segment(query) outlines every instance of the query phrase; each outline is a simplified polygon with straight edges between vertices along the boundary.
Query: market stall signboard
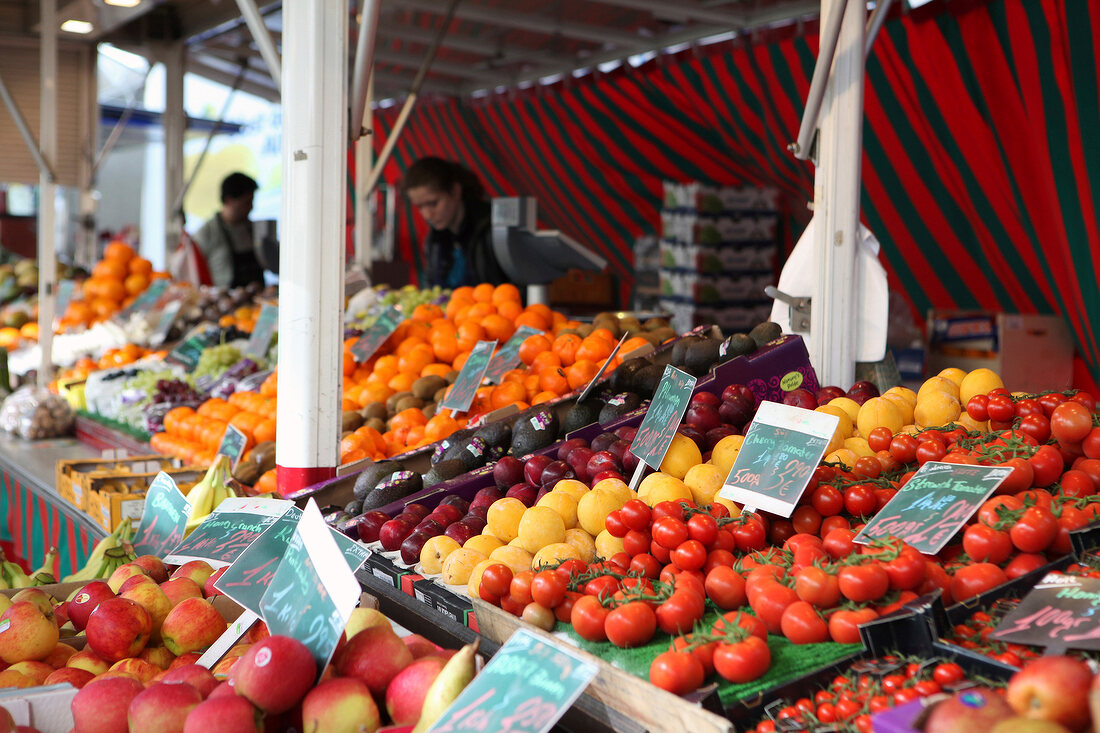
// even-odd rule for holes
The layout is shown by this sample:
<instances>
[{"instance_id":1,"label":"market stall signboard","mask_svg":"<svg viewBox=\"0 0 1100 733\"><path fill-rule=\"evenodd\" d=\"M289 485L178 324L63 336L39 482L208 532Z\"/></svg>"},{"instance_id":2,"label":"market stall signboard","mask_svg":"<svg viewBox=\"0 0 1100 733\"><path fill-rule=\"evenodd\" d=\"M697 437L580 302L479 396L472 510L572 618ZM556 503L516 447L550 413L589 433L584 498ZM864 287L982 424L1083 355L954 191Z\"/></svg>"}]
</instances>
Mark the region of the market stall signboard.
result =
<instances>
[{"instance_id":1,"label":"market stall signboard","mask_svg":"<svg viewBox=\"0 0 1100 733\"><path fill-rule=\"evenodd\" d=\"M133 543L136 555L152 554L160 557L177 546L184 538L186 524L191 505L170 475L162 471L154 478L147 490L141 522L136 533Z\"/></svg>"},{"instance_id":2,"label":"market stall signboard","mask_svg":"<svg viewBox=\"0 0 1100 733\"><path fill-rule=\"evenodd\" d=\"M901 539L921 552L930 555L938 553L1009 475L1012 469L1003 467L931 462L926 462L858 534L853 541L860 544L867 544L873 540L894 537Z\"/></svg>"},{"instance_id":3,"label":"market stall signboard","mask_svg":"<svg viewBox=\"0 0 1100 733\"><path fill-rule=\"evenodd\" d=\"M244 353L254 360L263 358L269 349L278 325L278 307L266 302L262 307L244 351Z\"/></svg>"},{"instance_id":4,"label":"market stall signboard","mask_svg":"<svg viewBox=\"0 0 1100 733\"><path fill-rule=\"evenodd\" d=\"M353 345L351 350L356 362L361 363L366 362L393 333L404 319L400 311L395 307L389 307L379 315L374 323L366 329Z\"/></svg>"},{"instance_id":5,"label":"market stall signboard","mask_svg":"<svg viewBox=\"0 0 1100 733\"><path fill-rule=\"evenodd\" d=\"M261 614L272 635L285 635L299 640L307 646L315 659L319 678L333 654L350 616L360 597L360 587L323 518L314 500L310 499L296 526L274 576L261 599Z\"/></svg>"},{"instance_id":6,"label":"market stall signboard","mask_svg":"<svg viewBox=\"0 0 1100 733\"><path fill-rule=\"evenodd\" d=\"M58 318L63 317L70 303L75 287L75 282L71 279L66 279L61 281L57 284L56 293L56 301L55 312Z\"/></svg>"},{"instance_id":7,"label":"market stall signboard","mask_svg":"<svg viewBox=\"0 0 1100 733\"><path fill-rule=\"evenodd\" d=\"M522 342L531 336L543 334L541 330L526 326L520 326L510 339L497 351L485 373L485 379L492 384L498 384L505 373L514 368L520 363L519 352Z\"/></svg>"},{"instance_id":8,"label":"market stall signboard","mask_svg":"<svg viewBox=\"0 0 1100 733\"><path fill-rule=\"evenodd\" d=\"M133 302L119 313L119 318L124 318L129 316L134 313L151 311L168 288L170 281L166 279L158 279L152 281L144 291L135 298Z\"/></svg>"},{"instance_id":9,"label":"market stall signboard","mask_svg":"<svg viewBox=\"0 0 1100 733\"><path fill-rule=\"evenodd\" d=\"M1049 573L1014 608L1006 614L990 636L1003 642L1044 646L1056 650L1068 648L1100 650L1100 579L1055 573Z\"/></svg>"},{"instance_id":10,"label":"market stall signboard","mask_svg":"<svg viewBox=\"0 0 1100 733\"><path fill-rule=\"evenodd\" d=\"M220 335L220 330L216 325L206 324L192 329L175 349L167 355L166 360L180 364L189 371L193 370L197 365L201 354L204 349L216 343Z\"/></svg>"},{"instance_id":11,"label":"market stall signboard","mask_svg":"<svg viewBox=\"0 0 1100 733\"><path fill-rule=\"evenodd\" d=\"M294 504L288 500L259 499L252 497L234 497L226 499L163 560L168 564L179 565L192 560L204 560L216 568L230 564L258 537Z\"/></svg>"},{"instance_id":12,"label":"market stall signboard","mask_svg":"<svg viewBox=\"0 0 1100 733\"><path fill-rule=\"evenodd\" d=\"M244 452L248 438L240 429L233 425L227 425L217 452L220 455L226 456L230 459L233 470L235 470Z\"/></svg>"},{"instance_id":13,"label":"market stall signboard","mask_svg":"<svg viewBox=\"0 0 1100 733\"><path fill-rule=\"evenodd\" d=\"M822 458L839 422L837 416L773 402L765 401L759 406L719 496L744 505L747 510L761 509L784 517L791 515Z\"/></svg>"},{"instance_id":14,"label":"market stall signboard","mask_svg":"<svg viewBox=\"0 0 1100 733\"><path fill-rule=\"evenodd\" d=\"M243 551L215 583L215 588L248 610L260 614L262 596L273 579L302 515L302 510L292 506ZM342 533L329 528L349 568L354 573L366 560L370 552L362 545L352 540Z\"/></svg>"},{"instance_id":15,"label":"market stall signboard","mask_svg":"<svg viewBox=\"0 0 1100 733\"><path fill-rule=\"evenodd\" d=\"M150 336L149 343L154 346L158 346L164 343L167 339L169 333L183 305L183 300L174 300L165 305L161 312L156 325Z\"/></svg>"},{"instance_id":16,"label":"market stall signboard","mask_svg":"<svg viewBox=\"0 0 1100 733\"><path fill-rule=\"evenodd\" d=\"M477 388L481 385L485 372L488 367L498 341L478 341L455 380L439 405L439 409L449 409L455 412L463 412L468 410L474 399Z\"/></svg>"},{"instance_id":17,"label":"market stall signboard","mask_svg":"<svg viewBox=\"0 0 1100 733\"><path fill-rule=\"evenodd\" d=\"M578 403L584 401L594 387L600 380L603 376L607 368L615 358L623 344L630 334L625 332L610 354L590 381L577 399Z\"/></svg>"},{"instance_id":18,"label":"market stall signboard","mask_svg":"<svg viewBox=\"0 0 1100 733\"><path fill-rule=\"evenodd\" d=\"M597 667L563 645L521 627L515 631L509 639L465 688L435 724L428 729L432 733L464 733L468 731L510 731L514 733L544 733L550 730L588 686L597 673Z\"/></svg>"},{"instance_id":19,"label":"market stall signboard","mask_svg":"<svg viewBox=\"0 0 1100 733\"><path fill-rule=\"evenodd\" d=\"M668 364L629 450L640 460L631 482L631 488L636 489L645 465L658 469L674 437L687 408L696 383L696 378Z\"/></svg>"}]
</instances>

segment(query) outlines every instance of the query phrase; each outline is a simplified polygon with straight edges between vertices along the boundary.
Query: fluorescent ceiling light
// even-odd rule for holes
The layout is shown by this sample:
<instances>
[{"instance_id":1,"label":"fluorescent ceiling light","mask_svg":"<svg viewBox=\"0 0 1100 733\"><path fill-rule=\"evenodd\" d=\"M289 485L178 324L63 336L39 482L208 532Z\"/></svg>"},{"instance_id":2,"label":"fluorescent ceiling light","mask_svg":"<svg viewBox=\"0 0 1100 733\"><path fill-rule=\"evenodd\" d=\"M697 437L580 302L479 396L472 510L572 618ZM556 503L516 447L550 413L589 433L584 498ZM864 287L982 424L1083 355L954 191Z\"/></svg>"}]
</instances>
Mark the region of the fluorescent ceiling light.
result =
<instances>
[{"instance_id":1,"label":"fluorescent ceiling light","mask_svg":"<svg viewBox=\"0 0 1100 733\"><path fill-rule=\"evenodd\" d=\"M915 9L927 4L932 0L909 0L909 5L911 9Z\"/></svg>"},{"instance_id":2,"label":"fluorescent ceiling light","mask_svg":"<svg viewBox=\"0 0 1100 733\"><path fill-rule=\"evenodd\" d=\"M105 4L108 5L120 7L134 7L140 4L141 0L104 0Z\"/></svg>"},{"instance_id":3,"label":"fluorescent ceiling light","mask_svg":"<svg viewBox=\"0 0 1100 733\"><path fill-rule=\"evenodd\" d=\"M87 21L72 19L67 19L61 25L59 30L77 34L88 34L92 32L94 28L93 24Z\"/></svg>"}]
</instances>

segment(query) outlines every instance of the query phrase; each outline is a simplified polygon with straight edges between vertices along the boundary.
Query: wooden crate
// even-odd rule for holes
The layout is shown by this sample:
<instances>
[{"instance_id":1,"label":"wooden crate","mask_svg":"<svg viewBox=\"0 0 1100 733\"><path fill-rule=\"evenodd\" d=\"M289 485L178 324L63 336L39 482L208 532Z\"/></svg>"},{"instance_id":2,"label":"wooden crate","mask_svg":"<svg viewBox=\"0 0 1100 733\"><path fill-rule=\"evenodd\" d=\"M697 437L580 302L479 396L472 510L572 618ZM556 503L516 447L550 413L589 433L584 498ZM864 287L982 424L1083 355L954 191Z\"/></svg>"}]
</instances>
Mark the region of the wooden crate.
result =
<instances>
[{"instance_id":1,"label":"wooden crate","mask_svg":"<svg viewBox=\"0 0 1100 733\"><path fill-rule=\"evenodd\" d=\"M152 467L148 462L155 462L158 466L171 468L174 464L168 459L155 453L121 458L79 459L69 459L59 460L56 465L56 487L59 494L69 502L82 509L87 510L87 491L90 487L89 482L93 477L130 475L149 472Z\"/></svg>"},{"instance_id":2,"label":"wooden crate","mask_svg":"<svg viewBox=\"0 0 1100 733\"><path fill-rule=\"evenodd\" d=\"M93 475L87 478L87 488L83 490L85 502L84 510L101 526L109 532L117 528L125 517L130 517L135 527L140 521L144 507L145 493L152 481L160 471L146 473L132 474ZM204 477L206 471L185 469L171 469L166 471L177 483L183 493L187 494L189 487ZM119 481L127 481L127 488L120 488Z\"/></svg>"},{"instance_id":3,"label":"wooden crate","mask_svg":"<svg viewBox=\"0 0 1100 733\"><path fill-rule=\"evenodd\" d=\"M578 649L570 649L598 667L599 671L583 695L593 697L602 705L637 723L652 733L733 733L734 727L729 720L657 687L609 664L600 658ZM477 598L472 598L480 634L487 638L502 644L520 627L556 641L560 640Z\"/></svg>"}]
</instances>

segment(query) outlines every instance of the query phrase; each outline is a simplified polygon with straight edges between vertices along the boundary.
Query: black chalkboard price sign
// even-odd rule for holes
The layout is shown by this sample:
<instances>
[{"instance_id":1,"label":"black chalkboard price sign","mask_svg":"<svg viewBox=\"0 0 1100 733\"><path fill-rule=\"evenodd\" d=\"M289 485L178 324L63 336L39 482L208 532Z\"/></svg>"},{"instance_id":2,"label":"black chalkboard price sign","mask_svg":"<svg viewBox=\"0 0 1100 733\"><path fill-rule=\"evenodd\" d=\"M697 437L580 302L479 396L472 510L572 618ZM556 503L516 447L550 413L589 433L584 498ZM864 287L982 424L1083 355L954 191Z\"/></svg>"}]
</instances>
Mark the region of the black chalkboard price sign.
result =
<instances>
[{"instance_id":1,"label":"black chalkboard price sign","mask_svg":"<svg viewBox=\"0 0 1100 733\"><path fill-rule=\"evenodd\" d=\"M631 489L636 488L646 464L657 470L662 463L686 410L697 381L695 377L668 364L629 450L640 460L631 482Z\"/></svg>"},{"instance_id":2,"label":"black chalkboard price sign","mask_svg":"<svg viewBox=\"0 0 1100 733\"><path fill-rule=\"evenodd\" d=\"M1046 647L1100 650L1100 579L1067 575L1060 573L1049 573L1020 601L1016 608L1007 613L991 635L995 639L1011 643L1038 645Z\"/></svg>"},{"instance_id":3,"label":"black chalkboard price sign","mask_svg":"<svg viewBox=\"0 0 1100 733\"><path fill-rule=\"evenodd\" d=\"M178 565L191 560L200 559L206 561L216 568L230 564L258 537L293 505L291 501L250 497L237 497L226 499L189 535L164 558L165 563Z\"/></svg>"}]
</instances>

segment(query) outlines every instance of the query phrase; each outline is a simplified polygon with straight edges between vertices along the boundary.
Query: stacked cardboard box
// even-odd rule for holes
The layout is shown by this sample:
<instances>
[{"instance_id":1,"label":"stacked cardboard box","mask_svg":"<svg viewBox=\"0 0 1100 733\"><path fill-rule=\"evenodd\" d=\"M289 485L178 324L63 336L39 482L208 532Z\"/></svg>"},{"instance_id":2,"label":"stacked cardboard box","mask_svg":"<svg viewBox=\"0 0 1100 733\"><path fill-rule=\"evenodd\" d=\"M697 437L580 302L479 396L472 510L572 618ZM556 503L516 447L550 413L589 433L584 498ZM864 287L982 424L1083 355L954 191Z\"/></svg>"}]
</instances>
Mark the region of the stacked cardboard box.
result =
<instances>
[{"instance_id":1,"label":"stacked cardboard box","mask_svg":"<svg viewBox=\"0 0 1100 733\"><path fill-rule=\"evenodd\" d=\"M706 184L665 182L660 250L660 307L673 315L673 327L680 331L711 322L727 330L745 330L768 318L772 302L763 294L763 287L776 282L776 259L778 252L779 198L777 189L746 186L714 186Z\"/></svg>"}]
</instances>

